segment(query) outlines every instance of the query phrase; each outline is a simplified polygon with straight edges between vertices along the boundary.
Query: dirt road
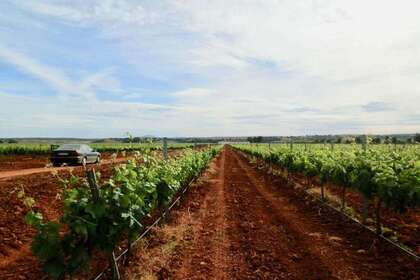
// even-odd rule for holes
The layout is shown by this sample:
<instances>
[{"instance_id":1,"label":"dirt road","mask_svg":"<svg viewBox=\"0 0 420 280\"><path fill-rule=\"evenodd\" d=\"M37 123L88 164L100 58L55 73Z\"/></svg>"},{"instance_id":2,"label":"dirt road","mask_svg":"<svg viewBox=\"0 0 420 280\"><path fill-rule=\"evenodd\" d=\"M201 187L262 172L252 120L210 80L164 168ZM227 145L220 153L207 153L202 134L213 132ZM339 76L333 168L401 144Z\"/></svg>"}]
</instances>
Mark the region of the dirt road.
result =
<instances>
[{"instance_id":1,"label":"dirt road","mask_svg":"<svg viewBox=\"0 0 420 280\"><path fill-rule=\"evenodd\" d=\"M0 171L0 180L5 179L21 176L44 173L50 173L56 171L69 170L77 168L83 168L80 166L77 167L73 166L67 166L63 167L50 167L34 168L22 169L18 170ZM102 160L100 164L105 165L113 163L119 163L123 162L127 160L127 158L117 158L119 159L111 160Z\"/></svg>"},{"instance_id":2,"label":"dirt road","mask_svg":"<svg viewBox=\"0 0 420 280\"><path fill-rule=\"evenodd\" d=\"M124 273L132 279L153 279L146 277L153 275L159 279L420 279L420 264L406 256L387 244L377 240L371 233L344 219L335 212L322 207L294 189L288 186L279 178L268 175L249 162L247 157L227 146L214 162L199 184L191 190L179 209L174 212L171 221L153 234L138 251L131 265Z\"/></svg>"}]
</instances>

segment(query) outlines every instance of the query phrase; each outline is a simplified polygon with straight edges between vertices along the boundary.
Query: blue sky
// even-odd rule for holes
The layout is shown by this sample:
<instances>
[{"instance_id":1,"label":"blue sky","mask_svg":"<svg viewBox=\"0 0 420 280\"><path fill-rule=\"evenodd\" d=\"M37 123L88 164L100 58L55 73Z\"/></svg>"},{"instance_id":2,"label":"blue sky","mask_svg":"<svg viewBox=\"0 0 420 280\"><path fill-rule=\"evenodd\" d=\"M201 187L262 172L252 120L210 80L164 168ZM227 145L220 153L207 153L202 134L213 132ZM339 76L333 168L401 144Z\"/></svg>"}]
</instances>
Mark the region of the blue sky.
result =
<instances>
[{"instance_id":1,"label":"blue sky","mask_svg":"<svg viewBox=\"0 0 420 280\"><path fill-rule=\"evenodd\" d=\"M4 0L0 4L0 137L122 137L128 131L135 135L180 136L285 135L352 133L407 133L420 132L420 82L420 23L417 12L420 8L418 1L389 1L275 0L189 1L183 0L143 1L137 0L67 1Z\"/></svg>"}]
</instances>

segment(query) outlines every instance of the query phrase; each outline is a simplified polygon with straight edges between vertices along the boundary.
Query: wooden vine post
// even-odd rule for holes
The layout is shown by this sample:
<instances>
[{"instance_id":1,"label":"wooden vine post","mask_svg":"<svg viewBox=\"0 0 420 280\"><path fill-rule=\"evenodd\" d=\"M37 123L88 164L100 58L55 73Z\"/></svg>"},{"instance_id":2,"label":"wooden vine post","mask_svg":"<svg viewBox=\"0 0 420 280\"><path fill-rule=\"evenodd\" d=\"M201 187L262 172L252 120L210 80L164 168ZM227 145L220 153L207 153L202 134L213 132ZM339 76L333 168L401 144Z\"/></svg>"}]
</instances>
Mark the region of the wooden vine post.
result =
<instances>
[{"instance_id":1,"label":"wooden vine post","mask_svg":"<svg viewBox=\"0 0 420 280\"><path fill-rule=\"evenodd\" d=\"M362 219L362 224L366 224L368 215L369 200L364 196L366 195L362 195L363 201ZM369 145L368 137L369 136L365 135L364 140L362 145L365 154L367 153L368 149L368 143Z\"/></svg>"},{"instance_id":2,"label":"wooden vine post","mask_svg":"<svg viewBox=\"0 0 420 280\"><path fill-rule=\"evenodd\" d=\"M91 192L93 201L96 202L99 200L99 190L98 188L96 174L94 169L92 169L87 171L87 176L88 182Z\"/></svg>"},{"instance_id":3,"label":"wooden vine post","mask_svg":"<svg viewBox=\"0 0 420 280\"><path fill-rule=\"evenodd\" d=\"M94 169L92 169L87 171L87 176L88 182L92 196L93 201L96 202L99 200L99 188L97 182L96 174ZM109 258L110 259L110 263L113 275L113 279L120 279L120 275L114 251L113 250Z\"/></svg>"},{"instance_id":4,"label":"wooden vine post","mask_svg":"<svg viewBox=\"0 0 420 280\"><path fill-rule=\"evenodd\" d=\"M341 212L345 213L343 212L345 212L346 204L346 187L344 184L342 187L342 195L341 208Z\"/></svg>"},{"instance_id":5,"label":"wooden vine post","mask_svg":"<svg viewBox=\"0 0 420 280\"><path fill-rule=\"evenodd\" d=\"M164 160L167 160L168 158L168 152L167 143L167 139L165 136L163 139L163 154Z\"/></svg>"},{"instance_id":6,"label":"wooden vine post","mask_svg":"<svg viewBox=\"0 0 420 280\"><path fill-rule=\"evenodd\" d=\"M381 205L382 203L380 198L376 199L375 211L376 219L376 233L377 235L381 235L382 234L381 219L380 213Z\"/></svg>"}]
</instances>

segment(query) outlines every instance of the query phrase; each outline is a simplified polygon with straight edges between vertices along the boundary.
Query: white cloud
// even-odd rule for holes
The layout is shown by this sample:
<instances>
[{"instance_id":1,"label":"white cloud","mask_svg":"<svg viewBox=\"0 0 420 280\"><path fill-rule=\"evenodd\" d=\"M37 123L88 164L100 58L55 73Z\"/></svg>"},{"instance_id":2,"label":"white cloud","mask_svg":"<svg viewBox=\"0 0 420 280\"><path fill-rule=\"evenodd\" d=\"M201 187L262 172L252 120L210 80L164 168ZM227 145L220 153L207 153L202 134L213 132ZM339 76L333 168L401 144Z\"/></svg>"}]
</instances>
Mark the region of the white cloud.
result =
<instances>
[{"instance_id":1,"label":"white cloud","mask_svg":"<svg viewBox=\"0 0 420 280\"><path fill-rule=\"evenodd\" d=\"M22 8L42 15L74 22L79 23L99 22L104 23L138 24L144 24L153 21L158 15L157 13L145 11L145 10L137 1L115 0L102 0L100 1L72 1L71 5L64 3L59 4L52 2L53 3L34 1L20 1L19 4Z\"/></svg>"},{"instance_id":2,"label":"white cloud","mask_svg":"<svg viewBox=\"0 0 420 280\"><path fill-rule=\"evenodd\" d=\"M412 132L420 130L420 125L412 121L412 116L419 116L420 86L417 75L420 68L420 31L418 17L420 2L412 0L402 2L373 0L369 1L295 0L215 1L186 1L182 0L141 2L128 0L120 1L107 0L103 1L74 1L70 4L52 2L20 1L19 6L34 15L58 22L93 27L103 36L119 46L124 64L134 65L139 74L176 85L177 90L168 90L167 95L175 100L165 107L148 108L147 116L142 113L146 108L124 102L102 103L103 114L115 107L132 112L126 125L136 125L135 118L156 118L156 122L143 122L144 126L163 123L157 130L180 135L286 134L364 132ZM58 91L67 93L79 91L85 95L94 95L97 91L107 88L121 93L126 92L124 82L113 77L119 68L112 68L88 75L80 81L75 81L60 70L44 65L19 53L0 48L0 58L45 81ZM364 110L367 104L385 104L392 109L385 112ZM125 97L144 98L146 93L127 93Z\"/></svg>"},{"instance_id":3,"label":"white cloud","mask_svg":"<svg viewBox=\"0 0 420 280\"><path fill-rule=\"evenodd\" d=\"M88 19L88 15L81 11L74 8L70 6L62 5L53 5L37 1L21 1L20 3L24 8L29 9L35 12L48 16L64 18L75 21L79 21L83 20Z\"/></svg>"},{"instance_id":4,"label":"white cloud","mask_svg":"<svg viewBox=\"0 0 420 280\"><path fill-rule=\"evenodd\" d=\"M211 91L207 90L209 89L199 88L191 88L186 90L178 91L173 93L174 96L180 98L187 98L204 97L209 96L211 95Z\"/></svg>"},{"instance_id":5,"label":"white cloud","mask_svg":"<svg viewBox=\"0 0 420 280\"><path fill-rule=\"evenodd\" d=\"M16 67L21 71L37 78L46 83L58 93L65 96L77 96L85 98L95 98L95 93L97 90L104 89L111 90L119 87L119 82L113 75L113 69L106 69L92 74L88 74L80 81L75 81L73 80L61 70L44 64L21 53L11 50L0 45L0 61L4 61Z\"/></svg>"},{"instance_id":6,"label":"white cloud","mask_svg":"<svg viewBox=\"0 0 420 280\"><path fill-rule=\"evenodd\" d=\"M34 76L46 82L60 92L71 92L74 88L71 81L68 78L62 71L44 65L24 55L14 51L12 51L0 45L0 59L6 62L15 66L22 71L26 73Z\"/></svg>"}]
</instances>

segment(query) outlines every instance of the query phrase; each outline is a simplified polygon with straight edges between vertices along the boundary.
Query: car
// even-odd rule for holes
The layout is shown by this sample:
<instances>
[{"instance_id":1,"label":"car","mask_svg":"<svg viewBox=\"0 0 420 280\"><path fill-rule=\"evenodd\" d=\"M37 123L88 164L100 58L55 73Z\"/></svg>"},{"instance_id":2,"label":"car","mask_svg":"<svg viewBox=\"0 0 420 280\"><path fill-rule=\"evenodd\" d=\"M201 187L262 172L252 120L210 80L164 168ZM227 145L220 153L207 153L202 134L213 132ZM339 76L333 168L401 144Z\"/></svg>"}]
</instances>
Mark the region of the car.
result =
<instances>
[{"instance_id":1,"label":"car","mask_svg":"<svg viewBox=\"0 0 420 280\"><path fill-rule=\"evenodd\" d=\"M55 166L60 166L65 163L68 164L82 164L83 166L89 163L99 163L101 158L101 154L85 144L62 144L57 149L53 150L50 159L54 167Z\"/></svg>"}]
</instances>

